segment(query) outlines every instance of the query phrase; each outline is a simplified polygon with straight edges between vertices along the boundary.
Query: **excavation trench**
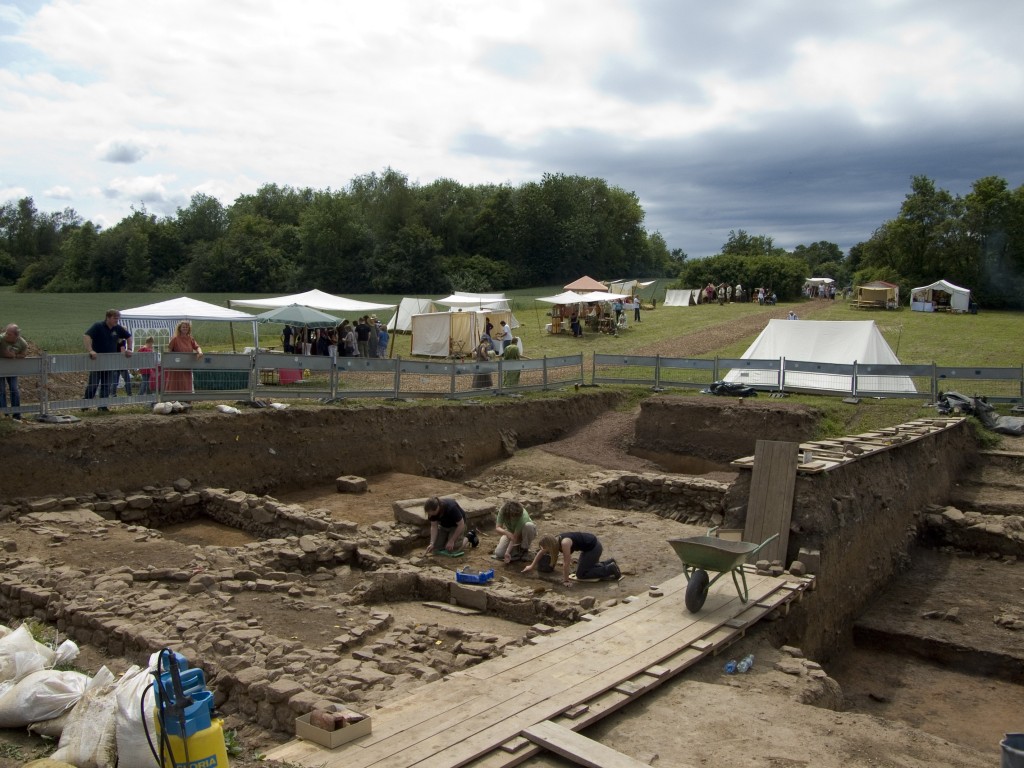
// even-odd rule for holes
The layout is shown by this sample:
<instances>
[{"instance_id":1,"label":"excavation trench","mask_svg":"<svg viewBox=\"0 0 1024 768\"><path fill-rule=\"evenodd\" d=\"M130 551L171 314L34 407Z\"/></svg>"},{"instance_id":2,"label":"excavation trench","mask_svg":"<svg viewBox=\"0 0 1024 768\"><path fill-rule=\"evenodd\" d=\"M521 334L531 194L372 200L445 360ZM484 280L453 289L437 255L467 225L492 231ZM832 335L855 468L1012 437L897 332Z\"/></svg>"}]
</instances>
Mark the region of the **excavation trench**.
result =
<instances>
[{"instance_id":1,"label":"excavation trench","mask_svg":"<svg viewBox=\"0 0 1024 768\"><path fill-rule=\"evenodd\" d=\"M752 453L756 438L802 441L814 434L814 410L780 404L722 403L699 398L652 398L627 419L613 411L616 395L592 392L585 397L500 405L257 412L230 419L207 414L129 417L115 430L107 423L72 425L55 441L51 427L37 427L0 446L0 455L19 484L5 488L0 514L0 540L6 541L0 588L0 619L35 617L105 654L137 661L160 646L173 645L206 666L220 707L231 717L286 734L297 711L344 690L347 703L370 707L452 671L476 664L534 636L537 625L558 626L680 573L680 565L664 539L701 533L711 524L742 528L751 475L727 462ZM874 664L871 645L851 645L868 631L854 625L902 568L927 505L942 505L976 453L970 433L963 426L830 473L798 477L786 565L804 550L819 552L818 587L788 619L765 629L772 642L798 644L810 657L833 660L853 707L900 720L900 712L880 710L893 696L867 690L857 666ZM511 497L525 501L543 530L595 530L627 567L622 584L582 585L572 593L488 557L496 542L490 517L481 517L482 545L456 561L423 558L423 529L399 521L392 502L455 493L486 506ZM495 583L484 588L453 583L456 569L496 570ZM339 493L335 477L366 477L364 493ZM907 644L907 651L941 664L942 656ZM26 458L33 451L46 453L49 471ZM116 490L108 466L118 466Z\"/></svg>"}]
</instances>

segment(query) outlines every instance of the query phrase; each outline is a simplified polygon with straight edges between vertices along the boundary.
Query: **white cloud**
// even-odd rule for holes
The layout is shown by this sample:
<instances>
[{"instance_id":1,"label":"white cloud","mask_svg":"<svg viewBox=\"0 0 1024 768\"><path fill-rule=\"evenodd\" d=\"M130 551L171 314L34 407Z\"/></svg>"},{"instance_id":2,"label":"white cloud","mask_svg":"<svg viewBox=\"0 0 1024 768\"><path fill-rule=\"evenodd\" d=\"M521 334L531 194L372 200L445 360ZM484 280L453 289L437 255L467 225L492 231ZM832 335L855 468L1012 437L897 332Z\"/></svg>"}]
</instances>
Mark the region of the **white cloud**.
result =
<instances>
[{"instance_id":1,"label":"white cloud","mask_svg":"<svg viewBox=\"0 0 1024 768\"><path fill-rule=\"evenodd\" d=\"M46 197L57 200L69 200L73 199L73 192L70 187L58 185L43 191L43 195Z\"/></svg>"},{"instance_id":2,"label":"white cloud","mask_svg":"<svg viewBox=\"0 0 1024 768\"><path fill-rule=\"evenodd\" d=\"M1024 26L1024 5L981 0L967 7L944 0L872 0L850 5L803 0L717 5L675 0L516 0L488 4L472 0L383 0L358 5L327 0L238 0L229 4L192 0L129 4L118 0L40 0L38 9L0 15L15 44L0 54L0 161L11 186L39 195L55 189L78 190L69 200L83 216L115 222L140 201L168 214L199 190L228 202L264 183L341 189L354 176L390 166L425 184L442 175L467 183L526 181L548 171L600 176L636 192L649 208L648 225L665 233L670 245L700 255L722 244L717 229L748 228L741 220L708 227L706 201L728 200L730 216L746 215L769 231L805 232L807 242L874 228L865 217L809 216L801 228L778 212L778 184L816 189L812 198L788 197L794 207L815 210L826 194L840 210L852 176L873 200L900 200L915 173L958 182L995 172L1020 185L1023 161L1006 155L994 135L1020 135L1024 64L1015 32ZM131 164L133 175L108 181L109 162ZM851 148L859 153L859 172L848 167ZM910 137L917 138L912 165L905 150ZM736 182L743 178L761 179L761 188ZM972 158L976 173L957 158Z\"/></svg>"}]
</instances>

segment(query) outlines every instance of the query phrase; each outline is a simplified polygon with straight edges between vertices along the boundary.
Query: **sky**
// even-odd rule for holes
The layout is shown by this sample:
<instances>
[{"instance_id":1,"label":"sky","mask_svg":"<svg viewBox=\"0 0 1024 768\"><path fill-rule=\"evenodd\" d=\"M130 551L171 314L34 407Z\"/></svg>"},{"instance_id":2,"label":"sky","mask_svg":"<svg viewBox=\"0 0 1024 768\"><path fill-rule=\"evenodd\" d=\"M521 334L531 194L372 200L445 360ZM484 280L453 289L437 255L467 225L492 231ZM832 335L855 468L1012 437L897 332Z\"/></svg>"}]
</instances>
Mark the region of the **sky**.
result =
<instances>
[{"instance_id":1,"label":"sky","mask_svg":"<svg viewBox=\"0 0 1024 768\"><path fill-rule=\"evenodd\" d=\"M997 175L1016 188L1024 181L1024 3L1007 0L744 0L377 0L355 3L348 0L0 0L0 202L31 196L41 213L71 208L99 225L110 226L141 207L158 216L173 216L196 193L212 194L226 205L266 184L340 190L357 176L392 168L421 186L443 177L465 184L523 184L551 172L596 177L636 194L646 212L645 227L694 258L717 253L732 230L770 236L783 249L825 240L847 250L897 214L914 176L923 175L954 194L966 194L978 178Z\"/></svg>"}]
</instances>

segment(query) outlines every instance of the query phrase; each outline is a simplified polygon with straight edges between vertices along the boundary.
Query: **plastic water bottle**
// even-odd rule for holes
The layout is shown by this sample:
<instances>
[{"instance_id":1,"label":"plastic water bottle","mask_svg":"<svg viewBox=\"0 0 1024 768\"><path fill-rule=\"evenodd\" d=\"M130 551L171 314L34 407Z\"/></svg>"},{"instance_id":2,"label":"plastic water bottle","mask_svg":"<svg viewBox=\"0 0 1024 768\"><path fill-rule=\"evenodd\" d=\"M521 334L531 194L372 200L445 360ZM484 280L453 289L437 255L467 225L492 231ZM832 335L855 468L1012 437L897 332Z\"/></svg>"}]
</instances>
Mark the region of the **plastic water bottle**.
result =
<instances>
[{"instance_id":1,"label":"plastic water bottle","mask_svg":"<svg viewBox=\"0 0 1024 768\"><path fill-rule=\"evenodd\" d=\"M731 675L736 673L738 666L736 660L729 660L724 666L723 671L727 674Z\"/></svg>"},{"instance_id":2,"label":"plastic water bottle","mask_svg":"<svg viewBox=\"0 0 1024 768\"><path fill-rule=\"evenodd\" d=\"M749 654L743 658L736 666L736 670L740 673L747 673L754 664L754 654Z\"/></svg>"}]
</instances>

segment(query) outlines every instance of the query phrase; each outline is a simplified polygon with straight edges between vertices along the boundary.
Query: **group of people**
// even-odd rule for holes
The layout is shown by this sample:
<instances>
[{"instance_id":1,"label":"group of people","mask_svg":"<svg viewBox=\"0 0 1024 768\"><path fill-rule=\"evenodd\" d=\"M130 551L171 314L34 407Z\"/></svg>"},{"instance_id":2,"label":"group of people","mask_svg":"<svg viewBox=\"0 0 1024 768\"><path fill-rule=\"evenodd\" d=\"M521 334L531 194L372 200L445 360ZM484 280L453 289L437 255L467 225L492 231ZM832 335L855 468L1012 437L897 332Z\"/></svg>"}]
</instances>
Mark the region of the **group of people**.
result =
<instances>
[{"instance_id":1,"label":"group of people","mask_svg":"<svg viewBox=\"0 0 1024 768\"><path fill-rule=\"evenodd\" d=\"M578 553L579 557L574 575L576 580L621 579L621 570L614 559L601 560L603 545L594 534L580 531L564 532L557 535L545 534L537 538L538 531L525 506L515 500L506 500L498 510L495 531L501 536L491 558L509 564L520 561L529 561L522 572L554 572L561 557L563 583L569 587L573 582L570 573L573 553ZM470 527L466 513L455 499L435 497L425 501L424 510L430 523L430 530L427 554L442 552L451 554L463 552L468 546L476 547L480 541L477 532ZM531 548L536 539L538 551L531 557Z\"/></svg>"},{"instance_id":2,"label":"group of people","mask_svg":"<svg viewBox=\"0 0 1024 768\"><path fill-rule=\"evenodd\" d=\"M130 342L133 334L120 323L120 311L111 308L105 314L104 320L94 323L83 335L84 348L90 359L95 360L99 354L120 354L129 359L134 355ZM115 396L121 380L125 381L125 391L128 396L132 395L131 376L127 368L114 370L90 371L83 399L105 398ZM204 357L202 349L192 334L191 321L182 320L177 325L167 345L167 352L194 356L198 361ZM163 393L193 393L193 380L192 371L188 369L163 371ZM158 370L152 368L139 369L141 382L139 395L146 395L156 391ZM153 336L148 336L138 352L155 352L155 341ZM107 411L108 407L102 406L98 410Z\"/></svg>"},{"instance_id":3,"label":"group of people","mask_svg":"<svg viewBox=\"0 0 1024 768\"><path fill-rule=\"evenodd\" d=\"M756 301L761 305L774 305L777 301L777 295L771 288L759 287L755 289L746 289L739 283L734 286L724 283L716 285L710 282L701 292L702 303L708 304L717 302L718 304L752 302Z\"/></svg>"},{"instance_id":4,"label":"group of people","mask_svg":"<svg viewBox=\"0 0 1024 768\"><path fill-rule=\"evenodd\" d=\"M498 343L486 334L482 335L480 341L474 349L473 358L475 362L490 362L492 353L496 354L506 361L515 361L527 359L522 353L522 339L511 334L511 328L502 320L502 325L508 332L508 339L501 338ZM493 387L493 378L491 373L478 372L473 375L472 387L476 389L488 389ZM507 388L519 385L521 370L506 370L503 374L502 384Z\"/></svg>"},{"instance_id":5,"label":"group of people","mask_svg":"<svg viewBox=\"0 0 1024 768\"><path fill-rule=\"evenodd\" d=\"M296 328L290 325L285 325L282 333L283 351L289 354L305 354L326 356L384 358L388 358L388 345L390 338L386 325L372 315L365 315L353 323L346 319L334 328Z\"/></svg>"}]
</instances>

